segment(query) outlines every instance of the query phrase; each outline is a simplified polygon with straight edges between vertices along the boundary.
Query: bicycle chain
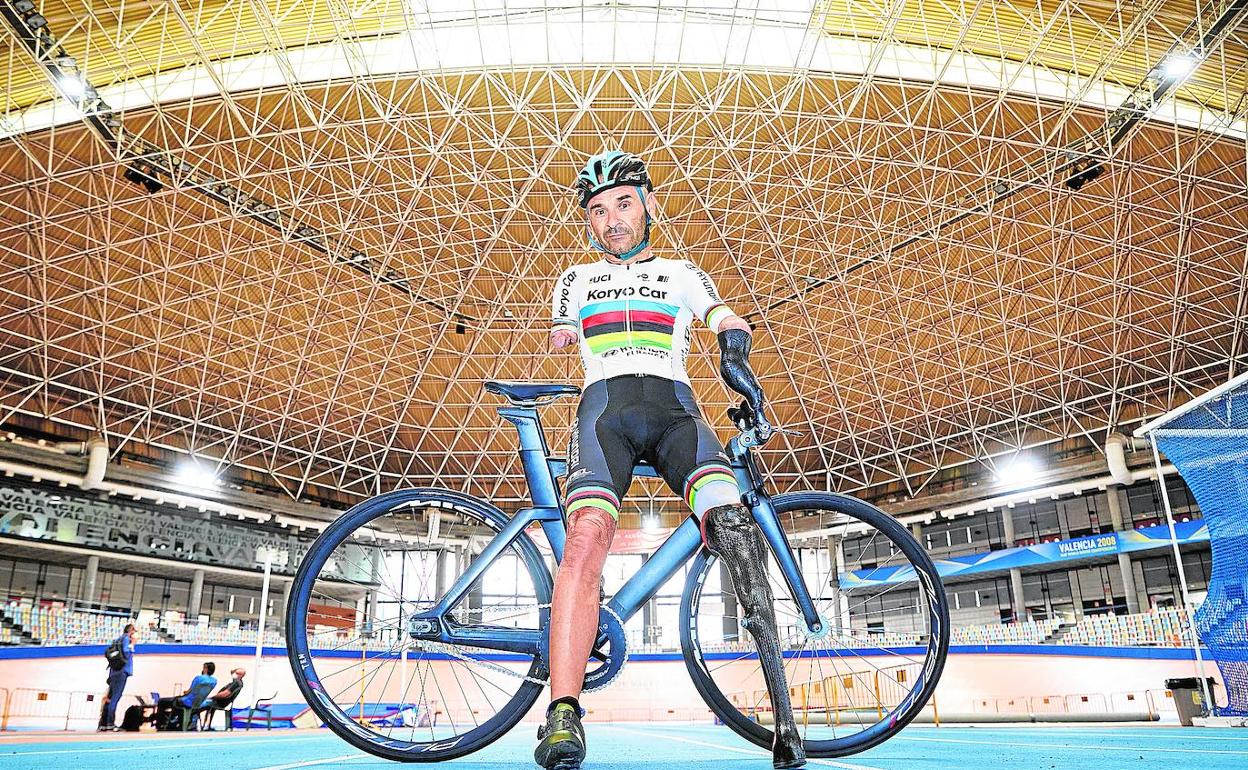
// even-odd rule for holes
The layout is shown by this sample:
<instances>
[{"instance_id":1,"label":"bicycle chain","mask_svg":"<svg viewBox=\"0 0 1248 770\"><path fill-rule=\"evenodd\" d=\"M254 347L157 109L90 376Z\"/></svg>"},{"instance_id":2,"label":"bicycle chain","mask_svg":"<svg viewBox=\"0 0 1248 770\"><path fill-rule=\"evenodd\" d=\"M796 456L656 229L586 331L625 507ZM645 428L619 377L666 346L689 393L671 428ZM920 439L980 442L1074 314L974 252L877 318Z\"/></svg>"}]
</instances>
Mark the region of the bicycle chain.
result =
<instances>
[{"instance_id":1,"label":"bicycle chain","mask_svg":"<svg viewBox=\"0 0 1248 770\"><path fill-rule=\"evenodd\" d=\"M466 663L483 666L514 677L521 678L528 682L545 687L549 685L549 679L541 679L517 672L490 661L476 659L457 651L449 644L424 640L415 640L414 645L427 650L437 651ZM551 609L552 603L533 605L523 605L501 608L490 608L496 611L505 611L511 613L521 611ZM608 605L604 603L599 606L615 619L623 630L624 624L622 618ZM602 690L614 683L615 676L600 685L584 689L583 692L590 693ZM621 671L630 659L626 638L623 645L623 659L620 665ZM466 610L469 612L486 613L487 608Z\"/></svg>"}]
</instances>

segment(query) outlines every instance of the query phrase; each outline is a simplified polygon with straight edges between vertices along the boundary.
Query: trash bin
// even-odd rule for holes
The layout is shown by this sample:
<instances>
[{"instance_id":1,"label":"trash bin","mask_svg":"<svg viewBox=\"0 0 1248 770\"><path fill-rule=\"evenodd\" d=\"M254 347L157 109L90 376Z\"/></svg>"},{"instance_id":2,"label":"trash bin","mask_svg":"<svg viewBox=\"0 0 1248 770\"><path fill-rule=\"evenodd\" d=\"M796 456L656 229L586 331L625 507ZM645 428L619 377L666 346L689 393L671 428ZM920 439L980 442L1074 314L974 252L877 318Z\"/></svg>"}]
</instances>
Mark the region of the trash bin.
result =
<instances>
[{"instance_id":1,"label":"trash bin","mask_svg":"<svg viewBox=\"0 0 1248 770\"><path fill-rule=\"evenodd\" d=\"M1209 706L1204 700L1204 695L1198 678L1194 677L1167 679L1164 686L1171 691L1181 725L1186 726L1193 726L1193 717L1204 716L1210 713ZM1210 696L1214 693L1215 681L1209 676L1206 680Z\"/></svg>"}]
</instances>

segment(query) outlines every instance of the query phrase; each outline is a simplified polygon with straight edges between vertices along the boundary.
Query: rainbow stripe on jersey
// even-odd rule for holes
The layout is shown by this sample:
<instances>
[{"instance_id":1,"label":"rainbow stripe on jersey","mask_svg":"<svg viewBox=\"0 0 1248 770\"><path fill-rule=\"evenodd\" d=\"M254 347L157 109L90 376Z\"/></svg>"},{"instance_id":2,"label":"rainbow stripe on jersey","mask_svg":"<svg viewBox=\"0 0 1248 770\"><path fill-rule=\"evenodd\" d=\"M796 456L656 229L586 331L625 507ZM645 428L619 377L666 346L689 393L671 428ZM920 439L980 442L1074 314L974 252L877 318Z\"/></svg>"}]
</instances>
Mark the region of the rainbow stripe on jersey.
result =
<instances>
[{"instance_id":1,"label":"rainbow stripe on jersey","mask_svg":"<svg viewBox=\"0 0 1248 770\"><path fill-rule=\"evenodd\" d=\"M679 306L645 300L615 300L590 304L580 309L579 313L583 335L593 354L599 355L611 349L645 347L671 351L673 331Z\"/></svg>"}]
</instances>

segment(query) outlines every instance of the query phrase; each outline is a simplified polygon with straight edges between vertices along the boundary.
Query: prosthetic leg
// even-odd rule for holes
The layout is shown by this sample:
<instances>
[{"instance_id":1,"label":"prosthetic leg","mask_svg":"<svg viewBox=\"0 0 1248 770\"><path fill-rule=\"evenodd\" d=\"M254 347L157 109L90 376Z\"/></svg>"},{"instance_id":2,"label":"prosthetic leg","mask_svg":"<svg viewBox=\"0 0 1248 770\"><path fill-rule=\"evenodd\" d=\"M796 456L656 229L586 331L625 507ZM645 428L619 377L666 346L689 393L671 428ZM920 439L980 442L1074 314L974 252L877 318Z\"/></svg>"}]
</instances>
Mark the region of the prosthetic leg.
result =
<instances>
[{"instance_id":1,"label":"prosthetic leg","mask_svg":"<svg viewBox=\"0 0 1248 770\"><path fill-rule=\"evenodd\" d=\"M771 699L775 721L773 752L773 768L801 768L806 762L803 740L796 727L784 672L773 605L774 599L764 567L766 552L762 539L749 510L740 503L715 507L707 511L702 521L703 539L708 548L727 566L738 602L742 609L743 624L755 641L766 685Z\"/></svg>"}]
</instances>

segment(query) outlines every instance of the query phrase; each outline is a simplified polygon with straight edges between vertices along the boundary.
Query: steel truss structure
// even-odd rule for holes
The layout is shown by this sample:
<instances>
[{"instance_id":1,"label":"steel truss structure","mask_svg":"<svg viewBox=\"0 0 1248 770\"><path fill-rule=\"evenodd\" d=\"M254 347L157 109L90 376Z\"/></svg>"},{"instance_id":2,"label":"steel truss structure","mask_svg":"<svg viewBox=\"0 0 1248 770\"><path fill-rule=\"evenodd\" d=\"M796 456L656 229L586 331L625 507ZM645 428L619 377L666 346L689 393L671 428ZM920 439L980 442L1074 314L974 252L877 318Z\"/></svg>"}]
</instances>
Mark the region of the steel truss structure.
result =
<instances>
[{"instance_id":1,"label":"steel truss structure","mask_svg":"<svg viewBox=\"0 0 1248 770\"><path fill-rule=\"evenodd\" d=\"M730 305L756 324L755 361L780 421L803 434L769 444L765 457L778 486L859 490L889 485L916 496L950 467L984 465L1075 438L1100 447L1105 431L1137 421L1241 371L1248 306L1248 39L1239 2L1031 3L624 3L203 0L192 2L6 4L0 164L0 421L21 426L107 436L114 453L137 447L167 449L262 473L297 499L324 489L360 496L401 485L445 485L509 502L519 494L514 442L480 385L490 378L577 381L579 362L545 350L549 295L558 272L586 254L582 221L568 190L578 162L607 145L641 153L651 165L663 211L658 249L691 258L711 272ZM708 417L729 404L708 334L689 367ZM636 510L679 508L667 489L645 486ZM554 406L546 417L553 440L566 442L571 406ZM1092 157L1105 171L1076 190L1064 183ZM138 159L145 164L154 192L125 178ZM57 45L30 45L32 13ZM1139 99L1172 74L1162 99ZM1171 69L1176 56L1192 56L1190 73ZM1119 142L1125 104L1134 133Z\"/></svg>"}]
</instances>

